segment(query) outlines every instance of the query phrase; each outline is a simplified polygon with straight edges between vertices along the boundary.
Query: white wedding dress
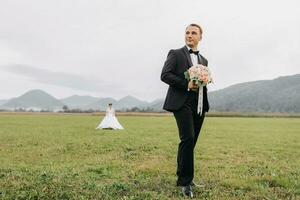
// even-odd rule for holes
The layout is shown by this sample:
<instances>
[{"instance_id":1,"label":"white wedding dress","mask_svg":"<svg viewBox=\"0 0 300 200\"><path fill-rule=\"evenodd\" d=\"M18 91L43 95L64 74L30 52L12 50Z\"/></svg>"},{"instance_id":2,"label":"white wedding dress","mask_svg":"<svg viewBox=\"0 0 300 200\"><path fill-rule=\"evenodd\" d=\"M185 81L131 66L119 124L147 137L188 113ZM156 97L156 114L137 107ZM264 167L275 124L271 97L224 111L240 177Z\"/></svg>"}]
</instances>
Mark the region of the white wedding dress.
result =
<instances>
[{"instance_id":1,"label":"white wedding dress","mask_svg":"<svg viewBox=\"0 0 300 200\"><path fill-rule=\"evenodd\" d=\"M124 129L121 124L120 124L115 116L115 112L113 108L107 108L105 117L103 119L101 123L100 123L96 129Z\"/></svg>"}]
</instances>

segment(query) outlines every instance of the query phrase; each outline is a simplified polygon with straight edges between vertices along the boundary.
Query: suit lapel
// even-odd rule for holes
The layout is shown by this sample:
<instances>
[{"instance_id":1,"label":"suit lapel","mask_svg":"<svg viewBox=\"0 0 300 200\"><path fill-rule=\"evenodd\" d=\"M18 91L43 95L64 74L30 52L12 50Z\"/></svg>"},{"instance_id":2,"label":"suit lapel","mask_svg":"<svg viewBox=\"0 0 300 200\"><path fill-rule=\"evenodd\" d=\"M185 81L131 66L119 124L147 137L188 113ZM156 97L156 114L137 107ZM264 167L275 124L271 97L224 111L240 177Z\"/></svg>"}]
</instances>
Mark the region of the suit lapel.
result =
<instances>
[{"instance_id":1,"label":"suit lapel","mask_svg":"<svg viewBox=\"0 0 300 200\"><path fill-rule=\"evenodd\" d=\"M207 67L207 62L206 64L205 60L201 54L198 54L199 60L200 60L200 64Z\"/></svg>"},{"instance_id":2,"label":"suit lapel","mask_svg":"<svg viewBox=\"0 0 300 200\"><path fill-rule=\"evenodd\" d=\"M199 60L199 64L204 65L203 60L200 54L197 55L197 56Z\"/></svg>"},{"instance_id":3,"label":"suit lapel","mask_svg":"<svg viewBox=\"0 0 300 200\"><path fill-rule=\"evenodd\" d=\"M186 68L191 68L189 67L193 66L190 55L188 51L188 48L185 46L182 48L186 57L186 58L188 61L189 66Z\"/></svg>"}]
</instances>

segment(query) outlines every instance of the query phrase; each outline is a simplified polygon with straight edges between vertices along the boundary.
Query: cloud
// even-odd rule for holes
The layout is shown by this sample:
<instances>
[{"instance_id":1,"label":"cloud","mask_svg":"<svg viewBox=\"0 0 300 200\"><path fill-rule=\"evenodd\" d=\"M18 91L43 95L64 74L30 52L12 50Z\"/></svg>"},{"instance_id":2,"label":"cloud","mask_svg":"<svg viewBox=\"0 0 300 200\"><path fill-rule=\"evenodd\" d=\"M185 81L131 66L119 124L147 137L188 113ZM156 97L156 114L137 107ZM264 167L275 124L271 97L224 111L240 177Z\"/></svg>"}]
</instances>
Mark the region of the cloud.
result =
<instances>
[{"instance_id":1,"label":"cloud","mask_svg":"<svg viewBox=\"0 0 300 200\"><path fill-rule=\"evenodd\" d=\"M192 22L198 23L203 27L204 35L199 47L200 52L207 58L214 77L215 83L210 90L220 89L236 83L264 79L271 79L280 76L299 73L300 30L299 1L293 0L273 2L271 7L268 1L242 1L230 0L225 2L215 1L180 0L168 1L161 1L157 0L144 2L136 0L127 1L115 0L109 2L93 0L88 1L56 0L47 1L29 0L25 1L12 0L0 2L0 65L6 65L6 73L0 73L1 83L4 79L6 84L0 85L0 95L6 95L8 86L10 94L18 94L18 91L37 86L62 94L80 92L87 94L95 93L104 97L121 97L129 94L137 96L142 99L150 99L164 97L168 86L159 80L161 69L170 49L179 48L184 45L184 29L186 25ZM8 78L7 74L22 77L18 79ZM17 63L21 65L9 65ZM32 81L23 80L28 78Z\"/></svg>"},{"instance_id":2,"label":"cloud","mask_svg":"<svg viewBox=\"0 0 300 200\"><path fill-rule=\"evenodd\" d=\"M45 69L42 69L30 66L24 65L15 64L13 65L1 65L0 68L6 71L11 73L16 74L27 77L34 81L47 84L52 85L70 88L79 90L95 92L100 91L106 90L111 86L106 83L94 77L90 76L85 76L63 72L56 72Z\"/></svg>"}]
</instances>

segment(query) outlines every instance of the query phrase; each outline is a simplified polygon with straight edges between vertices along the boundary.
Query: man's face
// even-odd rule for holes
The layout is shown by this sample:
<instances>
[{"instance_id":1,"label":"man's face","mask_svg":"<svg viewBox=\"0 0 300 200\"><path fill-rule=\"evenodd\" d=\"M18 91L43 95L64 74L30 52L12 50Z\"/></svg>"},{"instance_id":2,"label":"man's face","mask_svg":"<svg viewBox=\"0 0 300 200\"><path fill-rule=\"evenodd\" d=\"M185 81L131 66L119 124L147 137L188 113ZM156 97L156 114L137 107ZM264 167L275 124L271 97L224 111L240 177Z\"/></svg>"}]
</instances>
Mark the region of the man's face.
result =
<instances>
[{"instance_id":1,"label":"man's face","mask_svg":"<svg viewBox=\"0 0 300 200\"><path fill-rule=\"evenodd\" d=\"M194 26L189 26L186 28L185 35L185 39L186 45L190 47L191 48L197 48L198 44L202 37L200 33L200 31L198 27Z\"/></svg>"}]
</instances>

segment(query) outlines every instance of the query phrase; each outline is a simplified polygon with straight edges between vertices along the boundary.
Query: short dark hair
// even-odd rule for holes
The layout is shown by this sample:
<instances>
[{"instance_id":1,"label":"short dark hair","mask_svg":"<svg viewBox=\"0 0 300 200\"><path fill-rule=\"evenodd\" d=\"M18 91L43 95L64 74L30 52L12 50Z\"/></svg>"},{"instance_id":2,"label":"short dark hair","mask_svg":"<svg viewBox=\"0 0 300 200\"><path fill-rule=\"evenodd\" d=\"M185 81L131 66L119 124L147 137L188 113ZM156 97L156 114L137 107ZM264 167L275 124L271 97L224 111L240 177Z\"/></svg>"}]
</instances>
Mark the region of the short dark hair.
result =
<instances>
[{"instance_id":1,"label":"short dark hair","mask_svg":"<svg viewBox=\"0 0 300 200\"><path fill-rule=\"evenodd\" d=\"M186 28L190 26L193 26L198 28L200 32L201 36L203 32L203 31L200 25L193 23L191 24L189 24Z\"/></svg>"},{"instance_id":2,"label":"short dark hair","mask_svg":"<svg viewBox=\"0 0 300 200\"><path fill-rule=\"evenodd\" d=\"M112 105L112 103L107 104L110 105Z\"/></svg>"}]
</instances>

